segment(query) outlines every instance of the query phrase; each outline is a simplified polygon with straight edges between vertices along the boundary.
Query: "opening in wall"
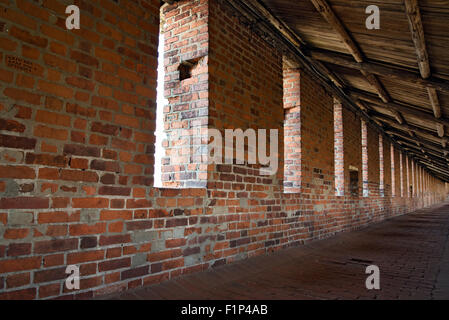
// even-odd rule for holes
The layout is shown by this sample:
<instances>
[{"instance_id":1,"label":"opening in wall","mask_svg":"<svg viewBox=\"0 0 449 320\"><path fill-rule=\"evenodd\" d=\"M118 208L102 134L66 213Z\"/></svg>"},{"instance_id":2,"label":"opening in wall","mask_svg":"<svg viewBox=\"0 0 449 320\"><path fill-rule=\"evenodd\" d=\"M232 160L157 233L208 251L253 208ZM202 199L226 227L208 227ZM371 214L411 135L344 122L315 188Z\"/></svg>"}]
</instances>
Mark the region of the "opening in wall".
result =
<instances>
[{"instance_id":1,"label":"opening in wall","mask_svg":"<svg viewBox=\"0 0 449 320\"><path fill-rule=\"evenodd\" d=\"M384 176L384 156L383 139L381 135L379 135L379 193L381 197L384 197L385 193Z\"/></svg>"},{"instance_id":2,"label":"opening in wall","mask_svg":"<svg viewBox=\"0 0 449 320\"><path fill-rule=\"evenodd\" d=\"M368 145L367 139L368 141L367 132L367 123L363 120L361 120L362 142L362 189L363 197L369 197L368 166Z\"/></svg>"},{"instance_id":3,"label":"opening in wall","mask_svg":"<svg viewBox=\"0 0 449 320\"><path fill-rule=\"evenodd\" d=\"M404 168L403 163L403 159L402 152L400 152L399 156L399 161L400 179L400 196L403 197L404 197L404 181L403 170Z\"/></svg>"},{"instance_id":4,"label":"opening in wall","mask_svg":"<svg viewBox=\"0 0 449 320\"><path fill-rule=\"evenodd\" d=\"M284 125L284 180L283 184L285 193L296 193L300 192L301 184L301 129L300 104L300 69L293 67L284 57L283 84Z\"/></svg>"},{"instance_id":5,"label":"opening in wall","mask_svg":"<svg viewBox=\"0 0 449 320\"><path fill-rule=\"evenodd\" d=\"M395 190L396 187L395 182L396 178L395 180L395 157L394 148L393 144L390 145L391 161L391 189L392 197L394 197L396 193Z\"/></svg>"},{"instance_id":6,"label":"opening in wall","mask_svg":"<svg viewBox=\"0 0 449 320\"><path fill-rule=\"evenodd\" d=\"M335 181L335 196L344 196L344 152L343 129L343 125L342 104L338 99L334 98L334 159Z\"/></svg>"},{"instance_id":7,"label":"opening in wall","mask_svg":"<svg viewBox=\"0 0 449 320\"><path fill-rule=\"evenodd\" d=\"M158 49L157 88L156 122L156 127L155 134L156 138L155 143L155 154L154 186L157 187L162 187L162 160L165 154L163 143L167 138L164 129L164 108L168 103L168 101L164 95L165 67L164 66L164 42L165 44L164 30L165 24L161 13L161 20Z\"/></svg>"},{"instance_id":8,"label":"opening in wall","mask_svg":"<svg viewBox=\"0 0 449 320\"><path fill-rule=\"evenodd\" d=\"M349 180L350 178L349 185L349 191L352 197L358 197L359 193L359 173L358 168L357 168L350 166L349 169Z\"/></svg>"},{"instance_id":9,"label":"opening in wall","mask_svg":"<svg viewBox=\"0 0 449 320\"><path fill-rule=\"evenodd\" d=\"M161 25L159 38L158 81L157 94L155 164L155 186L173 188L202 188L206 186L208 174L207 143L207 130L209 118L208 94L209 90L208 75L208 42L207 15L198 14L196 6L192 6L188 1L162 5L160 15Z\"/></svg>"}]
</instances>

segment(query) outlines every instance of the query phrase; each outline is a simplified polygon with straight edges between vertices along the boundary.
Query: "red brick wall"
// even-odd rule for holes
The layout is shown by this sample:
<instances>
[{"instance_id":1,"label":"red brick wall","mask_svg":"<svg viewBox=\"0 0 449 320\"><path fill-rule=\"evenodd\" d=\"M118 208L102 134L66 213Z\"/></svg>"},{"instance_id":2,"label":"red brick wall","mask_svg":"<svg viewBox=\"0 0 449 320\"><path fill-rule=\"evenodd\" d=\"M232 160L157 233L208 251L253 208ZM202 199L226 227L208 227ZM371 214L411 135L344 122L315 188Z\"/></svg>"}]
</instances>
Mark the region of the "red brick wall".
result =
<instances>
[{"instance_id":1,"label":"red brick wall","mask_svg":"<svg viewBox=\"0 0 449 320\"><path fill-rule=\"evenodd\" d=\"M283 193L283 141L279 141L280 170L273 176L261 176L256 165L214 165L207 168L209 173L207 189L162 189L153 187L157 49L159 28L159 1L120 1L120 5L111 0L77 1L81 9L81 31L67 31L64 26L65 6L59 0L44 0L39 8L33 1L17 0L15 5L5 1L0 4L0 19L7 24L0 36L0 90L2 94L0 113L0 298L85 298L159 282L184 274L201 270L353 229L395 213L408 212L418 205L392 203L388 197L365 200L334 196L334 165L333 98L307 74L301 75L301 142L303 179L300 193L288 194ZM208 70L208 126L214 128L277 128L282 138L284 119L281 54L246 27L227 7L212 0L208 3L209 46L206 59ZM68 264L80 265L81 287L80 291L69 291L64 287L65 269ZM189 19L182 11L191 13L208 2L201 0L198 6L189 7L189 1L183 1L168 11L181 19ZM345 124L355 139L360 139L360 131L350 122ZM355 149L361 149L352 139L344 138ZM434 184L434 192L441 192L442 183ZM178 103L174 96L168 115ZM435 196L435 201L441 201L441 193ZM384 165L389 166L388 151Z\"/></svg>"}]
</instances>

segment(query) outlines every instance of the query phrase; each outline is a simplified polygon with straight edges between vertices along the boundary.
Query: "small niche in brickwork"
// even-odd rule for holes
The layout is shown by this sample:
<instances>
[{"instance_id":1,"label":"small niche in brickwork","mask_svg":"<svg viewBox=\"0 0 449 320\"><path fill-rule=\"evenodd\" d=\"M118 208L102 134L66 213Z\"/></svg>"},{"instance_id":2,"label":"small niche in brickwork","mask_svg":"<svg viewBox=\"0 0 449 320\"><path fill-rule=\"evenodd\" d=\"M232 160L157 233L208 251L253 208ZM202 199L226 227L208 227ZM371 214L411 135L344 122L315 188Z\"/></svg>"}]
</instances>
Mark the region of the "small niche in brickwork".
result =
<instances>
[{"instance_id":1,"label":"small niche in brickwork","mask_svg":"<svg viewBox=\"0 0 449 320\"><path fill-rule=\"evenodd\" d=\"M188 79L192 77L193 71L198 65L201 58L202 57L200 57L192 59L181 62L178 68L180 81L182 81Z\"/></svg>"},{"instance_id":2,"label":"small niche in brickwork","mask_svg":"<svg viewBox=\"0 0 449 320\"><path fill-rule=\"evenodd\" d=\"M359 174L358 169L352 168L350 168L349 171L349 190L351 195L357 197L358 195L359 189L358 191L359 178Z\"/></svg>"}]
</instances>

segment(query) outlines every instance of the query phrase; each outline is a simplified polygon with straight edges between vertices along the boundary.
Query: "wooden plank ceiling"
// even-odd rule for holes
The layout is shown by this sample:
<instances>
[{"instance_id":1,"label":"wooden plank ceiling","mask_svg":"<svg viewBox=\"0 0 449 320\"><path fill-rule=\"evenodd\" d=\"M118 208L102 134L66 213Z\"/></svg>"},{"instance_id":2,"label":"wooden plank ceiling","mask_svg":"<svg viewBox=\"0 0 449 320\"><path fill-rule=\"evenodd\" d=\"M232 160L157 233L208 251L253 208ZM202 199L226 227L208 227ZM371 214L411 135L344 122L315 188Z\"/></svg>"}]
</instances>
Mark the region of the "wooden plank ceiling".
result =
<instances>
[{"instance_id":1,"label":"wooden plank ceiling","mask_svg":"<svg viewBox=\"0 0 449 320\"><path fill-rule=\"evenodd\" d=\"M435 175L444 180L449 181L449 40L449 1L433 0L373 0L350 1L346 0L251 0L246 2L255 7L285 36L298 39L298 49L314 63L324 66L330 79L343 90L345 94L403 148L411 156ZM365 12L366 7L375 4L380 8L380 29L367 30L364 22L368 16Z\"/></svg>"}]
</instances>

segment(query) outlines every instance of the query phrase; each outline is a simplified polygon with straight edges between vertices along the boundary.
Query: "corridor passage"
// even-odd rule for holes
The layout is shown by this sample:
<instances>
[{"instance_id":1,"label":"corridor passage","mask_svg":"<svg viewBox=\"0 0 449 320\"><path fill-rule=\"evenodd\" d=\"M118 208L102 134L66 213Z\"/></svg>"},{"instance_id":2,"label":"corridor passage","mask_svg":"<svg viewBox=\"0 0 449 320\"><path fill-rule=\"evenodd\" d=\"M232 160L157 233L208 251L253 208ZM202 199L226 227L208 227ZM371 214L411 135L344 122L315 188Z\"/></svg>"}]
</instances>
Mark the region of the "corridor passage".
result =
<instances>
[{"instance_id":1,"label":"corridor passage","mask_svg":"<svg viewBox=\"0 0 449 320\"><path fill-rule=\"evenodd\" d=\"M421 210L373 225L358 231L343 233L329 239L313 242L309 244L280 251L268 256L257 257L211 270L182 277L160 284L101 298L108 299L281 299L449 299L449 203ZM380 290L366 290L365 281L368 276L365 272L367 265L377 265L380 269Z\"/></svg>"}]
</instances>

